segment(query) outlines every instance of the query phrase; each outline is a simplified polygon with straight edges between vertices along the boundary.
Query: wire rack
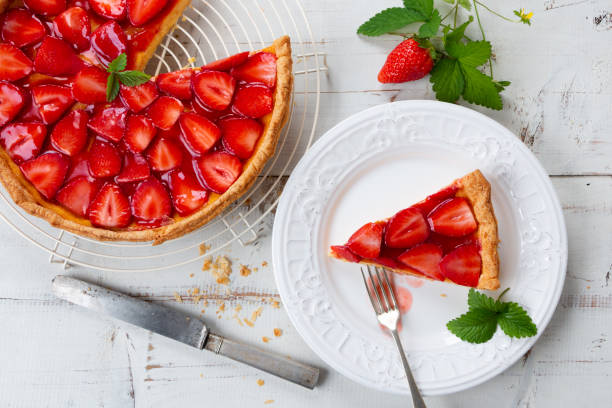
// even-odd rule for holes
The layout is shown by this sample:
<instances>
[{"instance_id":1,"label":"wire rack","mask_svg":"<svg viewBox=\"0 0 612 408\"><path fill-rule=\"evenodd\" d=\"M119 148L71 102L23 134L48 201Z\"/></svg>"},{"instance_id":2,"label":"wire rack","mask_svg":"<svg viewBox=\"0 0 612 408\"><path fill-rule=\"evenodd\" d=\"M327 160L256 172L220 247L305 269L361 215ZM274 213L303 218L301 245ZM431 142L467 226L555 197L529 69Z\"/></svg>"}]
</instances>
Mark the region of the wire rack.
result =
<instances>
[{"instance_id":1,"label":"wire rack","mask_svg":"<svg viewBox=\"0 0 612 408\"><path fill-rule=\"evenodd\" d=\"M276 38L288 33L292 39L295 82L291 106L291 115L280 138L276 154L267 164L252 188L222 214L203 227L182 237L154 247L149 243L99 242L51 227L43 220L30 216L15 204L4 189L0 189L0 217L23 237L49 254L49 261L67 269L74 265L108 271L152 271L182 266L219 251L237 242L242 246L253 245L265 229L266 216L275 209L284 181L282 175L287 175L313 141L319 112L319 104L321 73L327 70L324 62L325 56L317 51L310 25L300 0L193 0L191 5L163 41L145 71L154 75L187 67L195 67L243 51L265 48ZM198 250L204 244L208 249L204 255Z\"/></svg>"}]
</instances>

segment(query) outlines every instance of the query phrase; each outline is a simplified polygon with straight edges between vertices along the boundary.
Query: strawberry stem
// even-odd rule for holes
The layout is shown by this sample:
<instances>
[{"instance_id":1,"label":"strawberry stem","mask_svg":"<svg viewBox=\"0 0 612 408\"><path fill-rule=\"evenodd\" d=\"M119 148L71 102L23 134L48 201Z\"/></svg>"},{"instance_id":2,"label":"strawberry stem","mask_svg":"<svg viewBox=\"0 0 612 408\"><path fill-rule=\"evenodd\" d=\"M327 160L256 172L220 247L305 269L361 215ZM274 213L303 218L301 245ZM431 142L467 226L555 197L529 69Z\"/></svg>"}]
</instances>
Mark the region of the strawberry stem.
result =
<instances>
[{"instance_id":1,"label":"strawberry stem","mask_svg":"<svg viewBox=\"0 0 612 408\"><path fill-rule=\"evenodd\" d=\"M484 29L481 22L477 6L477 0L473 0L473 4L474 10L477 20L478 25L480 29L482 36L482 40L486 42L486 38L485 34ZM493 79L493 69L492 60L490 56L488 59L490 75L491 79Z\"/></svg>"},{"instance_id":2,"label":"strawberry stem","mask_svg":"<svg viewBox=\"0 0 612 408\"><path fill-rule=\"evenodd\" d=\"M509 287L507 288L498 296L497 301L501 301L501 299L510 289Z\"/></svg>"}]
</instances>

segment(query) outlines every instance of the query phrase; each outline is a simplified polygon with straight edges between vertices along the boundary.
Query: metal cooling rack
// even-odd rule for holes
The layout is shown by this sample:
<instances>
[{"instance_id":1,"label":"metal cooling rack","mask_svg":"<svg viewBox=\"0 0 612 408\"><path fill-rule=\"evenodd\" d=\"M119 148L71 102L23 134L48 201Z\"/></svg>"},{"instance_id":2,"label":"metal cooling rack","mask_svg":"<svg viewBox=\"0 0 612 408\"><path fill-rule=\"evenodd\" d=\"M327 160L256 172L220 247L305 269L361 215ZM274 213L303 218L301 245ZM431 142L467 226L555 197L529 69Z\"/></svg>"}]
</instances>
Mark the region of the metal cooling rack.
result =
<instances>
[{"instance_id":1,"label":"metal cooling rack","mask_svg":"<svg viewBox=\"0 0 612 408\"><path fill-rule=\"evenodd\" d=\"M0 189L0 217L23 237L49 254L49 261L65 268L75 265L106 271L152 271L176 267L190 263L219 251L237 241L244 246L253 244L266 226L262 224L267 215L275 208L283 185L283 175L288 175L303 153L312 143L318 119L321 75L326 70L324 54L318 52L308 19L300 0L194 0L176 26L165 38L145 70L154 75L187 67L195 67L243 51L264 48L280 35L289 34L292 39L295 81L291 107L291 115L280 139L276 154L268 163L251 189L222 214L206 225L187 235L154 247L147 243L99 242L52 227L42 220L28 215L15 204L4 189ZM205 255L200 255L199 248L201 244L210 246Z\"/></svg>"}]
</instances>

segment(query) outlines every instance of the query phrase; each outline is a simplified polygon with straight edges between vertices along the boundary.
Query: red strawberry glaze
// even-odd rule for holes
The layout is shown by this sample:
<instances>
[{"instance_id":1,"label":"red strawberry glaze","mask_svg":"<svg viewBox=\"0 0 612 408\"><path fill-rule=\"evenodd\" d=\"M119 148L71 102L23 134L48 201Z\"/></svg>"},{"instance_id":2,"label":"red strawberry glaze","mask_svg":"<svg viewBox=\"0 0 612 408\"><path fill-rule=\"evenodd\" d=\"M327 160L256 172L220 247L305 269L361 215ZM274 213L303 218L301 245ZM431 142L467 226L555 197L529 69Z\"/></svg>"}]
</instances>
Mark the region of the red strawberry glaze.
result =
<instances>
[{"instance_id":1,"label":"red strawberry glaze","mask_svg":"<svg viewBox=\"0 0 612 408\"><path fill-rule=\"evenodd\" d=\"M376 257L368 258L355 252L351 247L355 247L355 238L365 226L353 235L347 244L330 248L332 256L350 262L364 262L382 265L389 268L438 280L448 279L458 284L476 287L480 271L475 275L476 266L480 260L479 254L480 244L476 235L477 224L470 205L469 210L473 219L473 224L464 220L470 215L462 212L461 224L457 231L451 231L454 220L452 213L447 216L440 216L441 212L454 210L465 205L468 201L456 195L460 187L454 184L435 193L384 221L379 221L375 224L383 224L384 232L380 240L380 248ZM398 234L401 226L393 225L393 235L396 242L399 235L406 244L402 247L388 245L391 222L399 223L406 219L402 234ZM452 266L462 264L457 259L465 259L467 253L471 258L463 262L470 265L470 273L466 276L457 274ZM432 231L432 214L438 222L449 221L442 228L448 235ZM372 254L377 252L370 241L357 243L357 248L367 244ZM417 224L414 214L421 213L425 224L421 219ZM427 232L423 233L424 224L427 228ZM465 226L473 225L470 230ZM404 215L411 214L410 218Z\"/></svg>"},{"instance_id":2,"label":"red strawberry glaze","mask_svg":"<svg viewBox=\"0 0 612 408\"><path fill-rule=\"evenodd\" d=\"M126 52L128 59L127 69L134 69L134 54L146 49L157 34L164 19L179 0L168 0L161 10L152 15L150 6L139 0L53 0L58 7L49 13L36 12L36 6L44 0L30 0L31 5L0 14L0 36L5 44L0 51L0 60L19 62L0 79L0 144L19 165L26 176L49 202L62 206L76 217L87 220L99 228L136 229L154 228L171 222L174 217L190 215L227 189L237 180L254 151L265 124L260 118L271 109L275 75L275 55L242 53L209 64L205 68L166 74L136 88L121 87L120 96L110 103L106 102L106 65L121 52ZM250 107L247 95L238 100L244 113L235 107L234 92L238 88L257 91ZM111 8L108 15L92 9L92 1L98 6L128 5L126 11ZM220 128L223 119L243 120L245 125L234 129ZM11 25L3 26L6 13L12 13Z\"/></svg>"}]
</instances>

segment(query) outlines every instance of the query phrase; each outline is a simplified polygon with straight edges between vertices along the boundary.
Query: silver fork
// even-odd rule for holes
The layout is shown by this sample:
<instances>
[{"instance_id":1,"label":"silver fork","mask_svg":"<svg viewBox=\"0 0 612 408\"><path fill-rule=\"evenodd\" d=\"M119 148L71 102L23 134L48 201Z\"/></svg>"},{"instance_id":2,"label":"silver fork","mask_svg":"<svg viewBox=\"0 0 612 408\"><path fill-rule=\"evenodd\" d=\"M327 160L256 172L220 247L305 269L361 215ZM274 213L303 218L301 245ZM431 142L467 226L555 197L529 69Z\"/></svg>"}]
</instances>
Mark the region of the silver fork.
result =
<instances>
[{"instance_id":1,"label":"silver fork","mask_svg":"<svg viewBox=\"0 0 612 408\"><path fill-rule=\"evenodd\" d=\"M383 268L367 266L367 270L371 284L369 286L363 266L361 270L365 286L378 320L383 326L390 330L398 348L402 362L408 381L412 397L413 407L418 408L426 408L425 404L413 376L403 349L397 330L397 326L400 315L397 302L391 285L387 276L387 271ZM371 273L374 268L375 274Z\"/></svg>"}]
</instances>

